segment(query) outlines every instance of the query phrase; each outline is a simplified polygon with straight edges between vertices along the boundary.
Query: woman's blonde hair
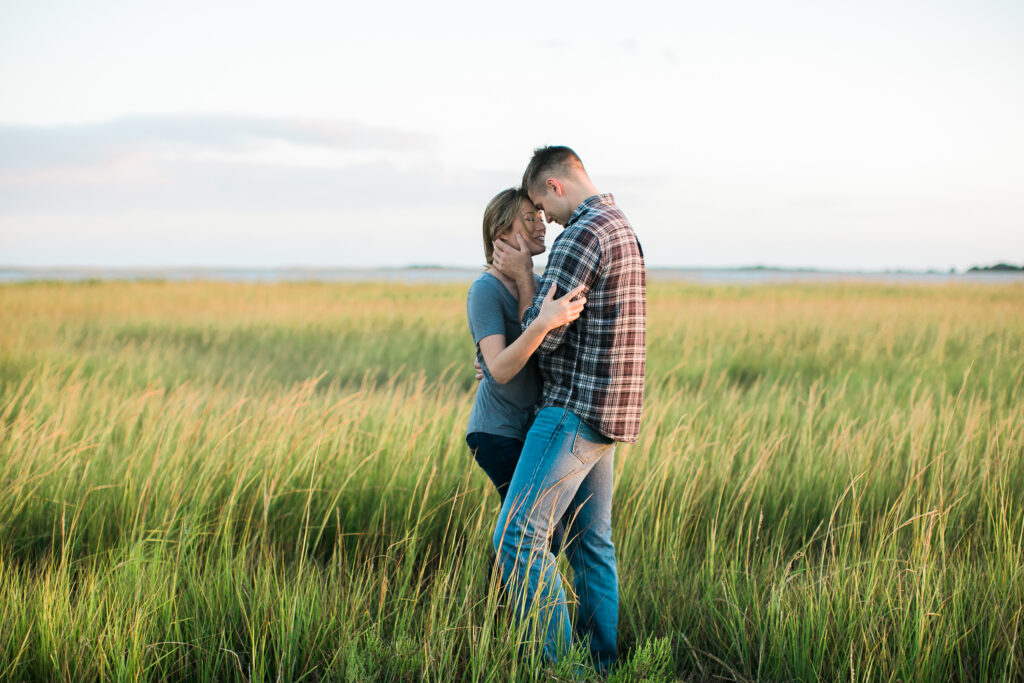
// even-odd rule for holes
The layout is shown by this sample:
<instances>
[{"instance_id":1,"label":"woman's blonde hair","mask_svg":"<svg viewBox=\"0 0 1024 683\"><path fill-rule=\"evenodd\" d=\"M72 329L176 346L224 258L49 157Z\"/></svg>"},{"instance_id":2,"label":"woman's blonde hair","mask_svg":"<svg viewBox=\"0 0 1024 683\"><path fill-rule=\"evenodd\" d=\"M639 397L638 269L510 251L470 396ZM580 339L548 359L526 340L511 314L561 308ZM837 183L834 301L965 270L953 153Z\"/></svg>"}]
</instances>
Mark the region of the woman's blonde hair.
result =
<instances>
[{"instance_id":1,"label":"woman's blonde hair","mask_svg":"<svg viewBox=\"0 0 1024 683\"><path fill-rule=\"evenodd\" d=\"M491 265L493 257L493 242L504 232L511 227L520 210L522 201L527 198L520 188L510 188L500 192L491 199L485 209L482 224L482 231L486 263Z\"/></svg>"}]
</instances>

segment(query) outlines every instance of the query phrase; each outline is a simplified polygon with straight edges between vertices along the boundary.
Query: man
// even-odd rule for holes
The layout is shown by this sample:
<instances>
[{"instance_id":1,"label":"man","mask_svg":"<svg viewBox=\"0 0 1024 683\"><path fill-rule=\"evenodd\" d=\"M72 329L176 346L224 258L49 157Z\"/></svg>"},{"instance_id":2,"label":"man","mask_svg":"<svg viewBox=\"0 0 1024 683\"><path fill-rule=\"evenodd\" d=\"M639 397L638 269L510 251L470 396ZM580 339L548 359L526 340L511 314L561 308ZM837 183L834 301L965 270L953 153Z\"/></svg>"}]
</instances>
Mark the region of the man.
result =
<instances>
[{"instance_id":1,"label":"man","mask_svg":"<svg viewBox=\"0 0 1024 683\"><path fill-rule=\"evenodd\" d=\"M523 189L548 222L560 223L565 229L554 242L539 288L533 278L531 256L520 239L519 250L496 242L493 263L517 283L522 324L526 326L537 316L545 293L554 283L559 296L582 284L587 303L578 320L548 333L538 349L543 391L534 423L530 429L495 529L494 542L504 578L522 610L536 604L545 638L545 656L555 661L565 654L572 640L564 589L547 541L556 522L565 516L568 525L565 553L574 571L574 589L579 601L574 632L588 642L595 665L604 671L616 658L618 599L616 560L611 535L611 504L615 442L636 442L640 423L645 361L645 271L641 248L633 230L610 194L599 194L576 154L566 146L537 149L523 176Z\"/></svg>"}]
</instances>

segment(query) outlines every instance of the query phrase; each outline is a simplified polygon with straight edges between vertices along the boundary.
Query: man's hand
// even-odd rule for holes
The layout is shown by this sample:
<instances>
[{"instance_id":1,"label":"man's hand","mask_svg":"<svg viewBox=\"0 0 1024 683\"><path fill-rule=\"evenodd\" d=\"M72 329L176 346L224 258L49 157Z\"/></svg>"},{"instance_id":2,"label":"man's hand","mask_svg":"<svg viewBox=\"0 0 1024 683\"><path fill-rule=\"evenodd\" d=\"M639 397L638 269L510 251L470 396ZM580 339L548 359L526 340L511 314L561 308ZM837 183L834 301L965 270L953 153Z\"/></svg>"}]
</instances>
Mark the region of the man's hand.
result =
<instances>
[{"instance_id":1,"label":"man's hand","mask_svg":"<svg viewBox=\"0 0 1024 683\"><path fill-rule=\"evenodd\" d=\"M579 318L587 300L583 292L585 285L580 285L563 296L557 299L554 298L557 288L556 284L552 284L544 299L539 313L536 319L544 330L551 330L568 324Z\"/></svg>"},{"instance_id":2,"label":"man's hand","mask_svg":"<svg viewBox=\"0 0 1024 683\"><path fill-rule=\"evenodd\" d=\"M511 245L502 240L498 240L493 243L493 255L492 264L494 268L510 279L516 282L521 282L526 278L533 278L533 266L532 257L521 235L516 234L515 238L517 245Z\"/></svg>"},{"instance_id":3,"label":"man's hand","mask_svg":"<svg viewBox=\"0 0 1024 683\"><path fill-rule=\"evenodd\" d=\"M474 358L475 376L476 381L481 381L484 377L482 368L478 358Z\"/></svg>"}]
</instances>

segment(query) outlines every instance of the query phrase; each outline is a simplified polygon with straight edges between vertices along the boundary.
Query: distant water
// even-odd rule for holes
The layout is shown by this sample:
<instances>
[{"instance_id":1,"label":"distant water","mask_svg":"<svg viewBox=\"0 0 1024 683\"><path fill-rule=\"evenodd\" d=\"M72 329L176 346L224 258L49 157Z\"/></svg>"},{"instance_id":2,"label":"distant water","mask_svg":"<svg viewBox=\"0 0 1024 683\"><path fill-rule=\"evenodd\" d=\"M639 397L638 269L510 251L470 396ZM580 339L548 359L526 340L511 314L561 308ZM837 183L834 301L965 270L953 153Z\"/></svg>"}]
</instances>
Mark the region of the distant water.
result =
<instances>
[{"instance_id":1,"label":"distant water","mask_svg":"<svg viewBox=\"0 0 1024 683\"><path fill-rule=\"evenodd\" d=\"M329 282L395 282L408 284L429 283L469 283L480 274L482 269L416 267L410 268L357 269L285 268L269 269L161 268L0 268L0 282L55 281L77 282L90 280L111 281L159 280L174 281L207 280L237 282L287 282L306 281ZM1024 273L1000 272L961 273L920 272L793 270L750 268L726 269L702 268L652 268L647 271L650 281L685 281L706 284L755 284L863 282L917 284L977 283L994 284L1024 283Z\"/></svg>"}]
</instances>

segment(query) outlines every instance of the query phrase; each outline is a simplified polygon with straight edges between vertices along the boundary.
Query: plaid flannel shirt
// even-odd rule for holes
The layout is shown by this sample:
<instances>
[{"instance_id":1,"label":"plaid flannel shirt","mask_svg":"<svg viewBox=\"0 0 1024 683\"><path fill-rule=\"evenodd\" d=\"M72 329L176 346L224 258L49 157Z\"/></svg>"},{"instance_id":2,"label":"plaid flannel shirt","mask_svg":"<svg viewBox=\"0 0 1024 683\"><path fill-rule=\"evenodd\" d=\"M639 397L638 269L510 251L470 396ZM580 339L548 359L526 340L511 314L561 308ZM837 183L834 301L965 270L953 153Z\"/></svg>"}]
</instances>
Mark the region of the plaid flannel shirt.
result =
<instances>
[{"instance_id":1,"label":"plaid flannel shirt","mask_svg":"<svg viewBox=\"0 0 1024 683\"><path fill-rule=\"evenodd\" d=\"M549 332L539 347L539 366L544 380L543 395L538 408L554 406L568 408L596 430L615 441L635 442L638 436L642 402L645 364L645 269L641 247L632 228L610 194L591 196L579 205L552 246L547 265L531 306L523 315L523 328L538 316L544 296L554 282L557 286L557 297L583 283L587 302L580 317L572 323Z\"/></svg>"}]
</instances>

